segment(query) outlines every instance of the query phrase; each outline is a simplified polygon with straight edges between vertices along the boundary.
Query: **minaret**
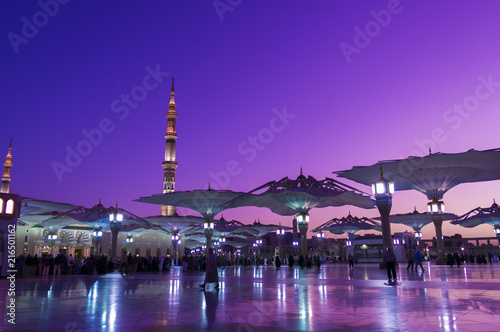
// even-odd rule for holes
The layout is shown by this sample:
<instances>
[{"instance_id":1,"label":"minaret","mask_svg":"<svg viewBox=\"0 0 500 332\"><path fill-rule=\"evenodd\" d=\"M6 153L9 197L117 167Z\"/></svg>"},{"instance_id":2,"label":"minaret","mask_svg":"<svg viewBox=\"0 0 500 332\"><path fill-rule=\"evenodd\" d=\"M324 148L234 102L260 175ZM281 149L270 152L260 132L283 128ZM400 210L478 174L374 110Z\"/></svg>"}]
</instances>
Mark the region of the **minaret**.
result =
<instances>
[{"instance_id":1,"label":"minaret","mask_svg":"<svg viewBox=\"0 0 500 332\"><path fill-rule=\"evenodd\" d=\"M165 154L165 160L162 164L164 170L163 193L175 192L175 174L178 164L176 160L176 141L177 137L176 130L176 118L177 120L176 105L174 99L175 90L174 85L174 78L172 78L171 98L166 116L167 118L167 131L165 134L166 143ZM176 212L175 206L161 206L161 215L166 216L174 215Z\"/></svg>"},{"instance_id":2,"label":"minaret","mask_svg":"<svg viewBox=\"0 0 500 332\"><path fill-rule=\"evenodd\" d=\"M12 165L12 157L11 153L12 147L12 138L11 138L9 146L8 154L7 154L5 163L4 164L4 172L2 178L1 190L0 191L2 193L9 193L10 182L11 180L10 172Z\"/></svg>"}]
</instances>

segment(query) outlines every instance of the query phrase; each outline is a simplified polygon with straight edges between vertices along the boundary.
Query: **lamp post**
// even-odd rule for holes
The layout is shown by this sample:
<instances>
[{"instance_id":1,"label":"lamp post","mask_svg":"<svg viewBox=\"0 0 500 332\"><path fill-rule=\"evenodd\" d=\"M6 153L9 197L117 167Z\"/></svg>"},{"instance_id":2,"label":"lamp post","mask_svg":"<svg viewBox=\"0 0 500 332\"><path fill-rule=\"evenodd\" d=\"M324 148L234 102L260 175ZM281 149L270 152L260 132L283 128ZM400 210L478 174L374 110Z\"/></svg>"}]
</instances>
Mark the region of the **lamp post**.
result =
<instances>
[{"instance_id":1,"label":"lamp post","mask_svg":"<svg viewBox=\"0 0 500 332\"><path fill-rule=\"evenodd\" d=\"M295 248L299 246L299 242L297 241L293 241L293 252L295 255Z\"/></svg>"},{"instance_id":2,"label":"lamp post","mask_svg":"<svg viewBox=\"0 0 500 332\"><path fill-rule=\"evenodd\" d=\"M384 253L390 248L392 250L391 232L389 216L392 205L392 195L394 192L394 182L388 180L384 178L382 166L380 166L380 178L376 182L372 184L372 191L375 197L377 207L381 216L382 237L383 241Z\"/></svg>"},{"instance_id":3,"label":"lamp post","mask_svg":"<svg viewBox=\"0 0 500 332\"><path fill-rule=\"evenodd\" d=\"M276 231L278 242L278 254L281 259L283 256L283 239L285 234L285 230L282 227L280 222L278 230Z\"/></svg>"},{"instance_id":4,"label":"lamp post","mask_svg":"<svg viewBox=\"0 0 500 332\"><path fill-rule=\"evenodd\" d=\"M118 234L121 228L123 219L123 214L119 212L118 206L118 202L116 205L115 211L113 213L109 214L109 218L110 224L109 224L111 232L112 232L112 252L111 256L116 259L117 244Z\"/></svg>"},{"instance_id":5,"label":"lamp post","mask_svg":"<svg viewBox=\"0 0 500 332\"><path fill-rule=\"evenodd\" d=\"M307 234L309 219L309 214L304 212L300 212L302 213L297 214L296 218L301 236L300 247L301 247L300 251L302 255L306 256L307 254Z\"/></svg>"},{"instance_id":6,"label":"lamp post","mask_svg":"<svg viewBox=\"0 0 500 332\"><path fill-rule=\"evenodd\" d=\"M55 247L56 249L55 243L58 237L56 232L53 232L48 234L47 238L49 242L51 254L54 256L56 254L55 251Z\"/></svg>"},{"instance_id":7,"label":"lamp post","mask_svg":"<svg viewBox=\"0 0 500 332\"><path fill-rule=\"evenodd\" d=\"M323 245L325 236L325 232L324 234L321 229L320 230L316 235L316 237L317 237L320 249L320 256L323 257Z\"/></svg>"},{"instance_id":8,"label":"lamp post","mask_svg":"<svg viewBox=\"0 0 500 332\"><path fill-rule=\"evenodd\" d=\"M207 248L207 251L211 244L211 240L214 230L214 223L211 219L207 219L204 223L204 231L206 239L206 250ZM208 255L208 250L207 253Z\"/></svg>"},{"instance_id":9,"label":"lamp post","mask_svg":"<svg viewBox=\"0 0 500 332\"><path fill-rule=\"evenodd\" d=\"M102 233L103 235L102 228L100 227L95 229L94 229L92 233L95 246L94 251L94 255L98 255L100 252L100 248Z\"/></svg>"},{"instance_id":10,"label":"lamp post","mask_svg":"<svg viewBox=\"0 0 500 332\"><path fill-rule=\"evenodd\" d=\"M445 211L445 207L444 202L436 198L435 197L432 201L427 204L428 210L431 214L433 223L435 227L436 233L437 255L437 259L436 264L441 265L445 265L444 247L442 231L442 227L443 219L442 215Z\"/></svg>"},{"instance_id":11,"label":"lamp post","mask_svg":"<svg viewBox=\"0 0 500 332\"><path fill-rule=\"evenodd\" d=\"M176 262L178 258L177 255L177 248L176 250L179 240L179 235L176 233L174 233L171 237L172 244L173 250L173 258L175 262Z\"/></svg>"}]
</instances>

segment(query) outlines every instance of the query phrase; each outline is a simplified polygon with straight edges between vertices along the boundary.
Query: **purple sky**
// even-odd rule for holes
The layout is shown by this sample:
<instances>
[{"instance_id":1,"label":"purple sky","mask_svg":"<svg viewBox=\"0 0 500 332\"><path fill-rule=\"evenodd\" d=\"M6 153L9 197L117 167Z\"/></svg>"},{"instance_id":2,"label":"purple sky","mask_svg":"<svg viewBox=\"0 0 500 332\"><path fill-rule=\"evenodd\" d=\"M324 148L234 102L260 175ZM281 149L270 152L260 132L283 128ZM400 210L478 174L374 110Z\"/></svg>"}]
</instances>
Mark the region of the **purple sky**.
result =
<instances>
[{"instance_id":1,"label":"purple sky","mask_svg":"<svg viewBox=\"0 0 500 332\"><path fill-rule=\"evenodd\" d=\"M165 142L166 114L172 75L176 78L177 126L177 190L203 189L210 180L213 186L236 191L248 191L268 181L288 176L296 178L302 166L305 174L321 179L333 176L331 172L374 163L380 160L426 154L432 138L433 152L461 152L472 148L480 150L499 147L498 112L500 105L500 38L499 2L359 1L217 1L209 1L83 2L71 1L63 5L51 0L45 0L50 16L36 2L2 1L0 5L2 45L1 49L0 154L3 162L11 136L14 140L11 189L24 196L91 206L101 198L106 206L116 204L141 216L159 214L159 207L131 201L136 198L161 192ZM443 197L449 212L462 214L478 206L490 206L493 198L500 199L500 188L497 182L459 185ZM82 131L92 132L104 124L108 131L93 149L57 178L53 163L66 164L67 147L74 149L86 139ZM246 208L227 211L223 216L248 223L259 217L262 223L291 223L291 218L278 217L264 209ZM392 213L426 210L427 198L418 192L397 192L394 196ZM344 207L312 210L310 228L351 211L356 216L377 217L379 211ZM140 91L148 71L161 71L160 76L147 82L152 89L127 113L113 111L112 106L123 107L120 95ZM491 225L470 230L444 223L444 235L494 236ZM221 174L232 160L237 161L239 173L222 182ZM424 237L435 236L432 224L423 229ZM289 114L285 120L273 120L277 114ZM258 147L251 147L251 137L257 137ZM392 225L393 232L410 228ZM368 193L369 187L356 186Z\"/></svg>"}]
</instances>

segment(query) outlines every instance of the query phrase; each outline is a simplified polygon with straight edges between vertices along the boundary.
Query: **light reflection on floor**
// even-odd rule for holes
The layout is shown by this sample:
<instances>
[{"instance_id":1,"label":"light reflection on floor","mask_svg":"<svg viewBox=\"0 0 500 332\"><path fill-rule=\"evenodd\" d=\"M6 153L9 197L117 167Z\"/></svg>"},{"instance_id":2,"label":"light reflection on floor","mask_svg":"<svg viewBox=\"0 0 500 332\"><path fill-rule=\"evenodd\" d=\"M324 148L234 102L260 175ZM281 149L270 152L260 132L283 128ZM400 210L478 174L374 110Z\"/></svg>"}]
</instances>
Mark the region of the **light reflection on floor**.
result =
<instances>
[{"instance_id":1,"label":"light reflection on floor","mask_svg":"<svg viewBox=\"0 0 500 332\"><path fill-rule=\"evenodd\" d=\"M397 286L386 286L386 272L376 265L358 264L352 269L339 264L322 266L321 270L282 267L279 271L272 267L228 267L222 272L219 292L203 292L198 285L205 278L202 272L183 272L178 267L165 274L140 274L123 278L119 273L102 276L69 276L20 279L16 280L16 326L8 325L6 313L8 281L0 279L0 312L3 320L0 330L37 331L195 331L208 329L218 331L330 331L334 330L427 331L497 331L500 327L500 284L496 278L500 273L500 264L462 267L434 266L424 265L426 272L407 272L404 266L398 270L400 282Z\"/></svg>"}]
</instances>

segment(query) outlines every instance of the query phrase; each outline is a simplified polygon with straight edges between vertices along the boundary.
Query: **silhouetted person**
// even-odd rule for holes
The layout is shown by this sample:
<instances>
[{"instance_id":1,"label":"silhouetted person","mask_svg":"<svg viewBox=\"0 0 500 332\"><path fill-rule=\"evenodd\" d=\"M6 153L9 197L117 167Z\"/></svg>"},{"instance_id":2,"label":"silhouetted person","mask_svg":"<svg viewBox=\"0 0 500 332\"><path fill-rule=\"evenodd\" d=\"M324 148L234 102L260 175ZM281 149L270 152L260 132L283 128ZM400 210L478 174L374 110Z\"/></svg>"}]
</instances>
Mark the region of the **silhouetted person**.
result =
<instances>
[{"instance_id":1,"label":"silhouetted person","mask_svg":"<svg viewBox=\"0 0 500 332\"><path fill-rule=\"evenodd\" d=\"M281 262L279 256L277 255L275 259L275 261L276 269L279 270L281 266Z\"/></svg>"},{"instance_id":2,"label":"silhouetted person","mask_svg":"<svg viewBox=\"0 0 500 332\"><path fill-rule=\"evenodd\" d=\"M418 271L418 267L420 267L422 270L422 272L425 271L425 270L422 265L423 257L420 252L418 249L414 256L415 266L415 271L419 272ZM410 251L411 253L411 250ZM413 269L412 270L413 272Z\"/></svg>"},{"instance_id":3,"label":"silhouetted person","mask_svg":"<svg viewBox=\"0 0 500 332\"><path fill-rule=\"evenodd\" d=\"M453 267L454 263L454 258L452 254L450 253L448 253L447 256L447 265L450 265L450 267Z\"/></svg>"},{"instance_id":4,"label":"silhouetted person","mask_svg":"<svg viewBox=\"0 0 500 332\"><path fill-rule=\"evenodd\" d=\"M411 272L412 271L414 271L414 255L412 251L413 250L409 250L406 254L406 258L408 262L407 271L409 271L411 267Z\"/></svg>"},{"instance_id":5,"label":"silhouetted person","mask_svg":"<svg viewBox=\"0 0 500 332\"><path fill-rule=\"evenodd\" d=\"M299 258L298 263L300 268L304 268L305 266L305 260L303 255L300 255Z\"/></svg>"},{"instance_id":6,"label":"silhouetted person","mask_svg":"<svg viewBox=\"0 0 500 332\"><path fill-rule=\"evenodd\" d=\"M293 268L294 262L294 258L292 254L290 254L288 260L289 268Z\"/></svg>"},{"instance_id":7,"label":"silhouetted person","mask_svg":"<svg viewBox=\"0 0 500 332\"><path fill-rule=\"evenodd\" d=\"M453 257L457 265L457 267L460 267L462 260L460 256L456 251L453 255Z\"/></svg>"},{"instance_id":8,"label":"silhouetted person","mask_svg":"<svg viewBox=\"0 0 500 332\"><path fill-rule=\"evenodd\" d=\"M217 258L214 252L213 248L210 247L208 250L208 255L206 258L206 272L205 279L203 284L200 284L200 287L205 288L206 283L210 283L214 282L217 283L216 288L219 288L218 284L219 278L218 280L217 262Z\"/></svg>"},{"instance_id":9,"label":"silhouetted person","mask_svg":"<svg viewBox=\"0 0 500 332\"><path fill-rule=\"evenodd\" d=\"M349 268L353 268L354 264L354 257L350 254L349 253L348 258Z\"/></svg>"},{"instance_id":10,"label":"silhouetted person","mask_svg":"<svg viewBox=\"0 0 500 332\"><path fill-rule=\"evenodd\" d=\"M388 279L388 283L394 282L395 283L397 282L396 267L396 262L397 262L395 254L393 253L391 248L388 248L385 254L384 253L383 261L385 262L387 271Z\"/></svg>"}]
</instances>

